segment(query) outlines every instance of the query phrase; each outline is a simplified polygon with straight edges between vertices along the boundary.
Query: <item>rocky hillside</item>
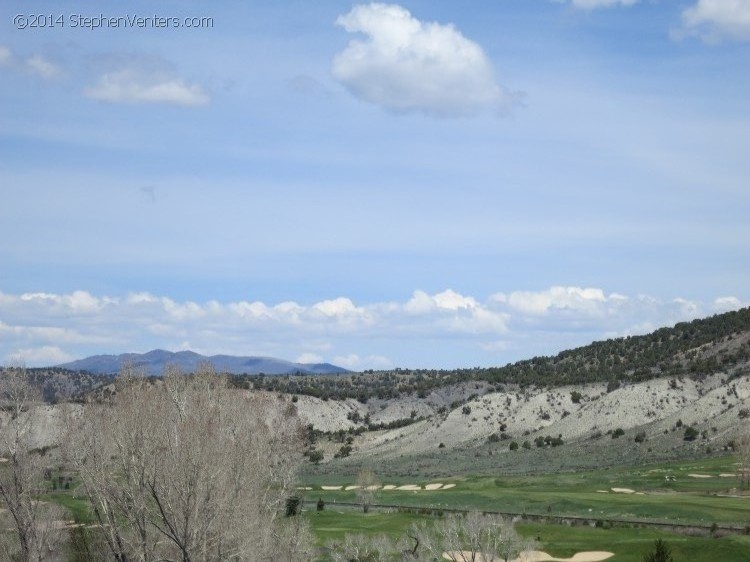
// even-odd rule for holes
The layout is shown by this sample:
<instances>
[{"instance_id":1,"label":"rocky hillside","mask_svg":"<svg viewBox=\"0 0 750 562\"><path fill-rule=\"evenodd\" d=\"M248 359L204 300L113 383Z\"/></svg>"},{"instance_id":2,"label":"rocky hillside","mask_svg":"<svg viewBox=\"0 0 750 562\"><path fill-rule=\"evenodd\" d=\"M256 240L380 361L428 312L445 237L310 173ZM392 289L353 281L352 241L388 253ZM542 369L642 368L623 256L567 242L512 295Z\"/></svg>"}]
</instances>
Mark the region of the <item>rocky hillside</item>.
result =
<instances>
[{"instance_id":1,"label":"rocky hillside","mask_svg":"<svg viewBox=\"0 0 750 562\"><path fill-rule=\"evenodd\" d=\"M750 426L750 374L732 378L726 375L716 374L704 377L667 377L609 388L605 382L566 386L549 389L514 388L500 392L472 385L433 392L425 399L409 397L363 404L355 400L325 401L312 397L298 397L297 404L299 415L305 422L329 434L318 439L317 445L324 453L324 461L331 460L345 442L337 432L352 437L350 457L386 459L407 456L480 450L512 455L511 442L528 449L561 447L561 452L581 443L599 441L613 449L619 449L624 442L644 444L643 448L660 454L679 448L685 455L691 450L721 450ZM397 427L391 429L377 429L390 423ZM445 405L452 398L454 407Z\"/></svg>"},{"instance_id":2,"label":"rocky hillside","mask_svg":"<svg viewBox=\"0 0 750 562\"><path fill-rule=\"evenodd\" d=\"M695 457L731 449L735 437L750 431L750 310L743 310L656 331L648 335L596 343L552 357L536 358L501 368L467 371L462 381L457 372L374 373L362 381L353 380L343 400L312 396L315 386L298 380L289 383L309 395L295 395L299 414L305 422L323 433L314 445L327 463L410 462L433 467L466 459L467 470L512 464L517 458L553 458L570 466L595 466L671 458ZM399 392L381 393L381 382L388 381Z\"/></svg>"}]
</instances>

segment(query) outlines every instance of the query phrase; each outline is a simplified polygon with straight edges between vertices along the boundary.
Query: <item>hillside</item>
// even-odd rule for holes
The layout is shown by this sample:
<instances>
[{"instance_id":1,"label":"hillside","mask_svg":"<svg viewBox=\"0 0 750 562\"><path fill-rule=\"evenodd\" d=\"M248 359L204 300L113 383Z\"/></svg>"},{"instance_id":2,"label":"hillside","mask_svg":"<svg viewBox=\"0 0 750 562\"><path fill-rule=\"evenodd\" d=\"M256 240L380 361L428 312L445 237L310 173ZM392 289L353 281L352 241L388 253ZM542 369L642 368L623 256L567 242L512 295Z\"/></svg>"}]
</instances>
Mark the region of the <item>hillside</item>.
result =
<instances>
[{"instance_id":1,"label":"hillside","mask_svg":"<svg viewBox=\"0 0 750 562\"><path fill-rule=\"evenodd\" d=\"M599 342L550 357L536 358L499 368L450 371L395 371L331 376L320 375L234 376L230 380L235 386L253 391L284 393L296 409L310 437L309 455L315 452L320 465L308 464L311 472L353 473L360 466L377 464L381 474L435 474L486 471L527 472L638 464L668 459L697 459L733 450L733 441L750 430L750 311L744 310L661 329L649 335ZM114 391L110 377L59 370L31 370L52 402L88 393L91 400ZM40 446L52 444L40 435Z\"/></svg>"},{"instance_id":2,"label":"hillside","mask_svg":"<svg viewBox=\"0 0 750 562\"><path fill-rule=\"evenodd\" d=\"M605 383L610 387L668 376L704 376L721 372L733 377L746 372L750 366L750 307L739 310L659 329L650 334L605 340L547 357L537 357L500 367L450 370L413 370L371 371L360 375L340 377L309 377L253 378L246 380L257 388L334 399L356 399L365 402L370 399L390 399L413 394L423 398L434 389L448 387L469 381L476 381L500 390L506 385L547 388L576 384Z\"/></svg>"},{"instance_id":3,"label":"hillside","mask_svg":"<svg viewBox=\"0 0 750 562\"><path fill-rule=\"evenodd\" d=\"M665 378L627 384L608 392L605 382L543 389L509 388L502 392L468 386L454 387L452 396L446 388L431 393L424 399L409 397L363 404L355 400L335 401L302 396L297 399L298 412L303 421L324 432L314 445L323 453L323 463L317 471L352 472L347 466L377 463L381 472L406 473L420 467L420 471L461 473L501 469L513 472L600 467L686 458L696 459L730 450L735 439L749 428L750 420L750 374L733 379L718 374L699 378ZM343 458L335 459L349 438L350 451ZM460 400L469 390L475 390L473 397ZM451 398L457 398L454 407L444 405ZM516 442L517 450L511 451L510 444Z\"/></svg>"},{"instance_id":4,"label":"hillside","mask_svg":"<svg viewBox=\"0 0 750 562\"><path fill-rule=\"evenodd\" d=\"M299 388L296 402L301 419L322 433L314 446L323 456L322 464L308 469L314 472L350 473L359 467L377 464L381 473L393 474L426 473L431 475L489 471L530 472L628 465L675 459L697 459L733 451L735 440L750 430L750 316L747 309L658 330L652 334L597 343L546 358L536 358L500 368L445 372L418 371L379 373L343 378L338 401L327 380L307 377L256 381L259 387Z\"/></svg>"}]
</instances>

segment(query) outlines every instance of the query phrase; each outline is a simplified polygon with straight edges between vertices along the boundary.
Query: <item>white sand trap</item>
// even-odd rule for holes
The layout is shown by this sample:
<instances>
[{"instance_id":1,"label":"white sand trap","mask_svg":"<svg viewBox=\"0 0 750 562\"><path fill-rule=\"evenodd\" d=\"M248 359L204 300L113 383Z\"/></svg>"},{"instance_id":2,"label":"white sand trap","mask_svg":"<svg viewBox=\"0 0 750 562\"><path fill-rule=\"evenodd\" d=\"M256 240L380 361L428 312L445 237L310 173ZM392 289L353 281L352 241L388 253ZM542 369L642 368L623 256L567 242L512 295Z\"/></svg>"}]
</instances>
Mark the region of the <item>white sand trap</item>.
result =
<instances>
[{"instance_id":1,"label":"white sand trap","mask_svg":"<svg viewBox=\"0 0 750 562\"><path fill-rule=\"evenodd\" d=\"M350 485L345 487L345 491L347 491L356 490L361 488L361 486L357 485Z\"/></svg>"},{"instance_id":2,"label":"white sand trap","mask_svg":"<svg viewBox=\"0 0 750 562\"><path fill-rule=\"evenodd\" d=\"M343 486L342 485L334 486L329 485L320 486L322 490L333 491L342 490Z\"/></svg>"},{"instance_id":3,"label":"white sand trap","mask_svg":"<svg viewBox=\"0 0 750 562\"><path fill-rule=\"evenodd\" d=\"M556 558L543 551L528 551L520 555L514 562L599 562L614 556L614 553L602 551L589 551L579 552L570 558ZM480 553L472 558L472 553L468 551L461 552L457 551L450 551L443 554L443 559L460 561L464 560L473 560L476 562L484 562L485 558Z\"/></svg>"},{"instance_id":4,"label":"white sand trap","mask_svg":"<svg viewBox=\"0 0 750 562\"><path fill-rule=\"evenodd\" d=\"M635 493L635 490L627 488L617 488L613 487L612 489L611 487L611 491L618 493L632 494Z\"/></svg>"},{"instance_id":5,"label":"white sand trap","mask_svg":"<svg viewBox=\"0 0 750 562\"><path fill-rule=\"evenodd\" d=\"M556 558L543 551L529 551L521 555L515 562L597 562L602 561L614 556L615 553L603 551L585 551L576 553L572 558Z\"/></svg>"},{"instance_id":6,"label":"white sand trap","mask_svg":"<svg viewBox=\"0 0 750 562\"><path fill-rule=\"evenodd\" d=\"M397 487L396 485L388 484L390 485L385 485L383 488L383 490L393 490L397 489Z\"/></svg>"},{"instance_id":7,"label":"white sand trap","mask_svg":"<svg viewBox=\"0 0 750 562\"><path fill-rule=\"evenodd\" d=\"M698 478L702 479L707 478L712 478L714 477L710 475L700 474L695 474L691 473L686 476L693 478Z\"/></svg>"},{"instance_id":8,"label":"white sand trap","mask_svg":"<svg viewBox=\"0 0 750 562\"><path fill-rule=\"evenodd\" d=\"M643 492L635 492L635 495L647 495Z\"/></svg>"},{"instance_id":9,"label":"white sand trap","mask_svg":"<svg viewBox=\"0 0 750 562\"><path fill-rule=\"evenodd\" d=\"M299 486L296 489L298 490L309 491L314 489L312 487L304 486Z\"/></svg>"},{"instance_id":10,"label":"white sand trap","mask_svg":"<svg viewBox=\"0 0 750 562\"><path fill-rule=\"evenodd\" d=\"M425 485L425 490L438 490L442 488L444 484L440 483L433 483Z\"/></svg>"},{"instance_id":11,"label":"white sand trap","mask_svg":"<svg viewBox=\"0 0 750 562\"><path fill-rule=\"evenodd\" d=\"M609 491L607 490L598 490L595 492L600 493L609 493Z\"/></svg>"},{"instance_id":12,"label":"white sand trap","mask_svg":"<svg viewBox=\"0 0 750 562\"><path fill-rule=\"evenodd\" d=\"M382 487L379 485L370 485L365 488L366 491L376 491L380 489Z\"/></svg>"},{"instance_id":13,"label":"white sand trap","mask_svg":"<svg viewBox=\"0 0 750 562\"><path fill-rule=\"evenodd\" d=\"M453 488L457 485L453 483L449 483L451 484L446 484L440 489L444 490Z\"/></svg>"},{"instance_id":14,"label":"white sand trap","mask_svg":"<svg viewBox=\"0 0 750 562\"><path fill-rule=\"evenodd\" d=\"M737 476L736 474L732 473L722 473L718 476L725 478L729 477L733 477Z\"/></svg>"},{"instance_id":15,"label":"white sand trap","mask_svg":"<svg viewBox=\"0 0 750 562\"><path fill-rule=\"evenodd\" d=\"M418 491L422 490L421 486L412 484L409 485L405 485L399 486L398 485L397 490L408 491Z\"/></svg>"}]
</instances>

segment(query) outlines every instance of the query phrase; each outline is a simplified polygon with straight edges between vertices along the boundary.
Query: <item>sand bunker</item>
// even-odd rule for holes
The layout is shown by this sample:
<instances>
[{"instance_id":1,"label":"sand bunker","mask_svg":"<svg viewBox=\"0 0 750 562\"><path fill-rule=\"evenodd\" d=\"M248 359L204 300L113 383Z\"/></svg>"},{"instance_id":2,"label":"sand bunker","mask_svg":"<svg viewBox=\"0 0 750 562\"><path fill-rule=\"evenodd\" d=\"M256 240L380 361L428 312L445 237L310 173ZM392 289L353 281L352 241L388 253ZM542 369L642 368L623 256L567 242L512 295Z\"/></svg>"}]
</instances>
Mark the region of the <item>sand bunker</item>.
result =
<instances>
[{"instance_id":1,"label":"sand bunker","mask_svg":"<svg viewBox=\"0 0 750 562\"><path fill-rule=\"evenodd\" d=\"M451 489L457 485L453 483L448 484L438 483L432 483L424 486L424 488L420 485L414 484L398 485L389 484L384 486L376 485L367 486L365 490L372 491L380 490L389 491L393 490L406 491L423 491L421 490L433 491ZM338 491L342 490L347 491L357 490L363 487L359 485L349 485L345 486L341 485L336 486L330 485L325 485L320 487L323 491ZM313 490L309 487L299 487L300 490Z\"/></svg>"},{"instance_id":2,"label":"sand bunker","mask_svg":"<svg viewBox=\"0 0 750 562\"><path fill-rule=\"evenodd\" d=\"M724 478L729 477L733 477L737 476L736 474L732 473L722 473L719 476Z\"/></svg>"},{"instance_id":3,"label":"sand bunker","mask_svg":"<svg viewBox=\"0 0 750 562\"><path fill-rule=\"evenodd\" d=\"M710 475L700 474L694 474L692 473L687 475L687 476L693 478L702 478L700 479L707 478L712 478L714 477Z\"/></svg>"},{"instance_id":4,"label":"sand bunker","mask_svg":"<svg viewBox=\"0 0 750 562\"><path fill-rule=\"evenodd\" d=\"M614 556L614 553L603 551L591 551L579 552L570 558L556 558L543 551L528 551L520 555L514 562L599 562ZM472 553L468 551L461 552L457 551L443 553L443 559L460 561L467 560L473 560L476 562L485 562L485 557L479 554L472 558ZM489 556L487 560L492 559Z\"/></svg>"},{"instance_id":5,"label":"sand bunker","mask_svg":"<svg viewBox=\"0 0 750 562\"><path fill-rule=\"evenodd\" d=\"M308 486L299 486L295 489L299 490L308 491L313 490L313 488Z\"/></svg>"},{"instance_id":6,"label":"sand bunker","mask_svg":"<svg viewBox=\"0 0 750 562\"><path fill-rule=\"evenodd\" d=\"M612 489L611 487L611 491L618 493L632 494L635 493L635 490L627 488L617 488L613 487Z\"/></svg>"},{"instance_id":7,"label":"sand bunker","mask_svg":"<svg viewBox=\"0 0 750 562\"><path fill-rule=\"evenodd\" d=\"M556 558L543 551L530 551L521 555L516 562L597 562L602 561L614 556L615 553L603 551L589 551L579 552L570 558Z\"/></svg>"}]
</instances>

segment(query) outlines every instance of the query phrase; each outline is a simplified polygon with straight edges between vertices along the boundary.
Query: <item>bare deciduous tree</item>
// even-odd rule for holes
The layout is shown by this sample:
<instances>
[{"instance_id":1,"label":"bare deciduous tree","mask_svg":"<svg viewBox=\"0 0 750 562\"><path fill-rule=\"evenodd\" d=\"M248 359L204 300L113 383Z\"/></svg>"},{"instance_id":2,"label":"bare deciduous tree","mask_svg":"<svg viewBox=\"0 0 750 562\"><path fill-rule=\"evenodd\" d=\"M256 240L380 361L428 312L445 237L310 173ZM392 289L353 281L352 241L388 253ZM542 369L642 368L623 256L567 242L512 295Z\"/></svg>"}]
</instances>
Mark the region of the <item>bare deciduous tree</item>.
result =
<instances>
[{"instance_id":1,"label":"bare deciduous tree","mask_svg":"<svg viewBox=\"0 0 750 562\"><path fill-rule=\"evenodd\" d=\"M93 512L103 531L112 558L118 562L172 560L181 562L276 559L282 542L302 553L303 534L298 528L296 536L279 522L281 508L293 485L293 479L301 457L302 433L292 404L274 395L228 389L225 378L217 376L209 366L203 366L195 376L185 376L170 369L162 380L151 382L127 372L120 389L109 404L94 404L87 406L69 443L70 457L80 474L83 489L91 501Z\"/></svg>"},{"instance_id":2,"label":"bare deciduous tree","mask_svg":"<svg viewBox=\"0 0 750 562\"><path fill-rule=\"evenodd\" d=\"M335 562L378 562L389 559L394 551L394 545L385 535L369 536L361 534L347 534L342 542L329 544L329 548L331 555L331 559Z\"/></svg>"},{"instance_id":3,"label":"bare deciduous tree","mask_svg":"<svg viewBox=\"0 0 750 562\"><path fill-rule=\"evenodd\" d=\"M454 562L497 562L514 560L523 552L532 548L532 544L517 534L511 521L498 516L484 515L477 512L472 512L464 516L457 515L448 517L435 523L432 528L422 524L414 531L419 540L422 559L448 559Z\"/></svg>"},{"instance_id":4,"label":"bare deciduous tree","mask_svg":"<svg viewBox=\"0 0 750 562\"><path fill-rule=\"evenodd\" d=\"M534 546L534 542L520 537L516 532L511 521L498 516L483 515L473 511L465 516L453 515L432 523L425 522L414 526L396 545L384 536L371 536L352 534L347 535L343 541L329 544L332 560L344 562L379 562L383 560L397 560L416 562L432 562L436 560L450 560L454 562L506 562L517 559L521 553L531 550Z\"/></svg>"},{"instance_id":5,"label":"bare deciduous tree","mask_svg":"<svg viewBox=\"0 0 750 562\"><path fill-rule=\"evenodd\" d=\"M368 513L370 506L374 503L375 491L379 489L380 485L375 473L369 469L363 469L359 471L356 480L356 484L358 487L356 493L358 503L362 506L364 513Z\"/></svg>"},{"instance_id":6,"label":"bare deciduous tree","mask_svg":"<svg viewBox=\"0 0 750 562\"><path fill-rule=\"evenodd\" d=\"M750 432L747 431L735 440L736 456L738 464L738 475L741 489L750 489Z\"/></svg>"},{"instance_id":7,"label":"bare deciduous tree","mask_svg":"<svg viewBox=\"0 0 750 562\"><path fill-rule=\"evenodd\" d=\"M43 407L40 393L32 382L26 369L19 365L1 370L0 379L0 414L1 455L4 460L0 472L0 497L14 531L13 536L4 534L1 547L7 559L19 559L25 562L37 562L54 559L59 555L59 548L65 536L61 527L65 512L63 508L38 500L42 493L44 466L41 452L35 440L36 409Z\"/></svg>"}]
</instances>

